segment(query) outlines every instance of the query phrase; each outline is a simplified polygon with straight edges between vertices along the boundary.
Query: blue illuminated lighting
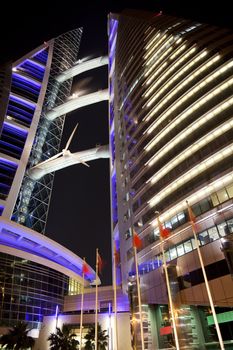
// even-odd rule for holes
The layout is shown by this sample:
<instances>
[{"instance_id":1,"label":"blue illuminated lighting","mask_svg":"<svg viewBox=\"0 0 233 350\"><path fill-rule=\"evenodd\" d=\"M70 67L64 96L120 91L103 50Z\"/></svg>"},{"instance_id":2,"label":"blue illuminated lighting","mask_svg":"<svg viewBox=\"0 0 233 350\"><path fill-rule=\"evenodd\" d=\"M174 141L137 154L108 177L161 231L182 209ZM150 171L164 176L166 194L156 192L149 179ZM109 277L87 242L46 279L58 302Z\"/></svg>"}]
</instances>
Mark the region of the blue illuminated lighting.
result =
<instances>
[{"instance_id":1,"label":"blue illuminated lighting","mask_svg":"<svg viewBox=\"0 0 233 350\"><path fill-rule=\"evenodd\" d=\"M13 73L13 77L17 77L17 79L28 82L29 83L31 84L29 85L33 85L37 88L40 88L42 84L40 82L36 82L36 81L27 77L23 76L22 75L15 72Z\"/></svg>"},{"instance_id":2,"label":"blue illuminated lighting","mask_svg":"<svg viewBox=\"0 0 233 350\"><path fill-rule=\"evenodd\" d=\"M32 110L29 112L26 110L22 108L21 109L21 106L26 108L26 106L23 106L18 103L19 102L13 101L12 102L19 104L18 105L18 106L13 105L10 103L8 107L8 112L13 112L17 113L17 116L20 117L29 117L29 119L31 119L34 113L34 110ZM24 115L20 115L20 113L22 114ZM11 102L11 100L9 101ZM19 105L20 107L18 107Z\"/></svg>"},{"instance_id":3,"label":"blue illuminated lighting","mask_svg":"<svg viewBox=\"0 0 233 350\"><path fill-rule=\"evenodd\" d=\"M111 23L110 27L111 27L110 31L111 31L109 38L109 48L110 46L109 55L109 67L111 71L111 69L112 63L115 56L116 38L116 34L118 22L117 20L112 20ZM113 26L112 24L113 22Z\"/></svg>"},{"instance_id":4,"label":"blue illuminated lighting","mask_svg":"<svg viewBox=\"0 0 233 350\"><path fill-rule=\"evenodd\" d=\"M116 20L111 20L111 27L110 31L111 31L109 36L109 40L110 44L110 46L112 41L118 26L118 21Z\"/></svg>"},{"instance_id":5,"label":"blue illuminated lighting","mask_svg":"<svg viewBox=\"0 0 233 350\"><path fill-rule=\"evenodd\" d=\"M46 64L48 56L48 52L47 48L47 47L40 50L34 55L32 57L41 62L44 64Z\"/></svg>"},{"instance_id":6,"label":"blue illuminated lighting","mask_svg":"<svg viewBox=\"0 0 233 350\"><path fill-rule=\"evenodd\" d=\"M16 170L18 166L17 163L14 162L0 157L0 166L3 164L5 164L5 166L15 168L15 170Z\"/></svg>"},{"instance_id":7,"label":"blue illuminated lighting","mask_svg":"<svg viewBox=\"0 0 233 350\"><path fill-rule=\"evenodd\" d=\"M9 193L17 168L18 167L16 163L2 158L0 158L0 191L2 199L6 199L6 198ZM3 206L1 210L0 209L1 214L0 215L1 215L4 208Z\"/></svg>"},{"instance_id":8,"label":"blue illuminated lighting","mask_svg":"<svg viewBox=\"0 0 233 350\"><path fill-rule=\"evenodd\" d=\"M27 62L31 64L32 65L36 66L39 70L44 71L45 70L45 66L30 59L26 59L24 62L24 63Z\"/></svg>"},{"instance_id":9,"label":"blue illuminated lighting","mask_svg":"<svg viewBox=\"0 0 233 350\"><path fill-rule=\"evenodd\" d=\"M0 205L0 216L1 216L4 209L4 206Z\"/></svg>"},{"instance_id":10,"label":"blue illuminated lighting","mask_svg":"<svg viewBox=\"0 0 233 350\"><path fill-rule=\"evenodd\" d=\"M58 317L59 307L60 306L56 305L56 310L55 315L56 319Z\"/></svg>"},{"instance_id":11,"label":"blue illuminated lighting","mask_svg":"<svg viewBox=\"0 0 233 350\"><path fill-rule=\"evenodd\" d=\"M47 260L47 265L51 261L56 263L61 266L67 269L67 271L72 271L81 277L82 275L82 268L83 260L78 257L73 253L66 248L62 246L58 243L41 234L21 225L11 222L0 222L0 229L1 233L0 238L0 244L12 247L21 251L27 252L31 254L35 257L36 256L43 258ZM89 265L90 274L85 276L85 280L92 281L96 279L95 271ZM16 239L14 238L19 237Z\"/></svg>"},{"instance_id":12,"label":"blue illuminated lighting","mask_svg":"<svg viewBox=\"0 0 233 350\"><path fill-rule=\"evenodd\" d=\"M4 126L5 126L12 130L12 132L15 131L16 136L17 134L20 135L25 138L27 137L28 133L27 131L19 127L20 126L13 125L7 122L4 122Z\"/></svg>"},{"instance_id":13,"label":"blue illuminated lighting","mask_svg":"<svg viewBox=\"0 0 233 350\"><path fill-rule=\"evenodd\" d=\"M116 172L114 172L112 176L112 207L113 222L116 223L118 220L118 212L117 199L116 182Z\"/></svg>"},{"instance_id":14,"label":"blue illuminated lighting","mask_svg":"<svg viewBox=\"0 0 233 350\"><path fill-rule=\"evenodd\" d=\"M32 77L38 79L36 80L42 81L43 79L44 74L45 70L45 66L43 64L39 63L34 60L30 59L27 59L18 66L17 67L18 71L21 71Z\"/></svg>"},{"instance_id":15,"label":"blue illuminated lighting","mask_svg":"<svg viewBox=\"0 0 233 350\"><path fill-rule=\"evenodd\" d=\"M31 109L35 109L36 105L36 103L34 103L25 99L21 97L10 94L10 99L13 101L15 101L26 107L30 108Z\"/></svg>"},{"instance_id":16,"label":"blue illuminated lighting","mask_svg":"<svg viewBox=\"0 0 233 350\"><path fill-rule=\"evenodd\" d=\"M140 264L138 268L139 268L139 274L142 275L149 272L157 269L161 267L162 265L162 261L158 259L155 260L147 261ZM129 276L135 276L136 272L134 267L129 273Z\"/></svg>"},{"instance_id":17,"label":"blue illuminated lighting","mask_svg":"<svg viewBox=\"0 0 233 350\"><path fill-rule=\"evenodd\" d=\"M1 136L0 141L0 151L13 157L19 159L23 151L28 132L18 127L8 123L4 122Z\"/></svg>"},{"instance_id":18,"label":"blue illuminated lighting","mask_svg":"<svg viewBox=\"0 0 233 350\"><path fill-rule=\"evenodd\" d=\"M9 146L13 149L18 152L19 151L20 153L21 149L21 148L14 145L10 144L7 142L0 140L0 145Z\"/></svg>"}]
</instances>

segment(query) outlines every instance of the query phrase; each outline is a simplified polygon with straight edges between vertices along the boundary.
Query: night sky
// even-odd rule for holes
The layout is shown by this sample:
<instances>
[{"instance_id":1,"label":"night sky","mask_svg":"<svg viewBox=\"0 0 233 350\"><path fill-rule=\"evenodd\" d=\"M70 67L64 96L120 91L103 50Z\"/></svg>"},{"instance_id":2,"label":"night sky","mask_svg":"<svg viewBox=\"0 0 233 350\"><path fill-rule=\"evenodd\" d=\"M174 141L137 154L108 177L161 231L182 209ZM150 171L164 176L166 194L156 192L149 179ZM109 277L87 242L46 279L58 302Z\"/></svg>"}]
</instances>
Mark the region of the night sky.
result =
<instances>
[{"instance_id":1,"label":"night sky","mask_svg":"<svg viewBox=\"0 0 233 350\"><path fill-rule=\"evenodd\" d=\"M65 0L62 6L57 1L39 2L21 2L14 6L8 1L5 6L7 25L0 23L0 62L17 59L42 43L65 32L78 27L83 27L83 35L78 59L88 56L96 57L107 54L107 13L112 12L120 12L125 8L132 8L148 10L156 12L162 10L164 14L182 16L200 21L228 27L233 27L232 13L229 0L224 0L220 2L212 1L174 1L176 0L166 1L145 0L138 2L128 0L122 1L87 1L82 0L73 2ZM101 256L106 263L101 279L104 286L111 283L110 211L109 172L109 165L108 160L104 159L90 162L90 169L80 164L56 172L47 228L47 235L74 252L81 257L86 257L88 263L94 268L95 264L95 248L99 248ZM92 106L83 108L69 114L66 119L62 143L63 148L76 123L79 122L79 126L72 141L70 148L71 152L79 151L94 147L98 144L108 144L108 105L106 101ZM107 88L107 67L85 73L74 81L73 92L80 87L84 87L87 92L93 92L99 89ZM5 15L2 10L1 21Z\"/></svg>"}]
</instances>

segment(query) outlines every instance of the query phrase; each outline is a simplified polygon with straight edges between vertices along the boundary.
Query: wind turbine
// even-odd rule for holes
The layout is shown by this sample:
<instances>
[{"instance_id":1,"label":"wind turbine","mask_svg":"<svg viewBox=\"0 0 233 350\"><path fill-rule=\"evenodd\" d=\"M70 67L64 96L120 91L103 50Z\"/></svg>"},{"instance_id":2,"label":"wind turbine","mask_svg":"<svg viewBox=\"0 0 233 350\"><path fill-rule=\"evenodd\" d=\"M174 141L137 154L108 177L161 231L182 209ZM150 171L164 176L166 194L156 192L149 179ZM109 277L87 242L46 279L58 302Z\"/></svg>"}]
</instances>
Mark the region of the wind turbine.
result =
<instances>
[{"instance_id":1,"label":"wind turbine","mask_svg":"<svg viewBox=\"0 0 233 350\"><path fill-rule=\"evenodd\" d=\"M48 159L34 166L27 171L28 176L32 179L37 181L38 180L45 175L52 172L57 171L76 164L80 163L88 167L90 166L85 162L103 158L109 158L109 145L101 146L97 146L94 148L73 153L70 152L68 148L69 148L71 142L78 125L78 123L74 129L69 138L64 149L62 151Z\"/></svg>"},{"instance_id":2,"label":"wind turbine","mask_svg":"<svg viewBox=\"0 0 233 350\"><path fill-rule=\"evenodd\" d=\"M40 167L49 162L55 159L56 159L62 155L64 157L72 157L72 153L70 152L68 148L69 148L71 142L76 130L78 126L78 123L77 123L70 136L68 140L64 149L60 152L48 159L40 163L39 163L32 168L33 169ZM88 164L80 159L79 158L79 162L88 167L89 167L89 164ZM77 159L77 156L76 157Z\"/></svg>"}]
</instances>

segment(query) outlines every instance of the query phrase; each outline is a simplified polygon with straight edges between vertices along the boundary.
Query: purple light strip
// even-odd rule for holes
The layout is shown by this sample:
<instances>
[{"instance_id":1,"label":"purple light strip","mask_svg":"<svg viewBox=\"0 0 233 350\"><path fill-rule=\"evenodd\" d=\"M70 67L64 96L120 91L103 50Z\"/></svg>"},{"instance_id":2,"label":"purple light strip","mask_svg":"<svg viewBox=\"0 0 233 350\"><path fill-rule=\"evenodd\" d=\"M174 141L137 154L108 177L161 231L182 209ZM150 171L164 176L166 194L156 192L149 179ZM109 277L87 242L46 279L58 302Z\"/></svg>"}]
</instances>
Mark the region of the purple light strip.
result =
<instances>
[{"instance_id":1,"label":"purple light strip","mask_svg":"<svg viewBox=\"0 0 233 350\"><path fill-rule=\"evenodd\" d=\"M3 124L8 126L10 129L14 129L26 136L28 135L28 132L25 130L15 125L10 124L12 123L4 122Z\"/></svg>"},{"instance_id":2,"label":"purple light strip","mask_svg":"<svg viewBox=\"0 0 233 350\"><path fill-rule=\"evenodd\" d=\"M3 158L1 156L0 158L0 162L2 162L6 164L10 164L8 165L13 166L17 168L18 167L17 163L14 162Z\"/></svg>"},{"instance_id":3,"label":"purple light strip","mask_svg":"<svg viewBox=\"0 0 233 350\"><path fill-rule=\"evenodd\" d=\"M29 106L34 109L35 109L36 105L37 104L30 101L23 99L25 98L20 97L10 94L10 98L11 100L16 101L22 104L22 105Z\"/></svg>"},{"instance_id":4,"label":"purple light strip","mask_svg":"<svg viewBox=\"0 0 233 350\"><path fill-rule=\"evenodd\" d=\"M111 27L111 32L109 36L109 42L113 41L112 40L118 25L118 21L117 20L113 20L114 23Z\"/></svg>"},{"instance_id":5,"label":"purple light strip","mask_svg":"<svg viewBox=\"0 0 233 350\"><path fill-rule=\"evenodd\" d=\"M18 79L22 80L27 81L31 84L39 88L40 88L42 84L38 82L37 82L34 80L24 76L18 73L14 72L13 75L13 76L17 76Z\"/></svg>"},{"instance_id":6,"label":"purple light strip","mask_svg":"<svg viewBox=\"0 0 233 350\"><path fill-rule=\"evenodd\" d=\"M55 316L57 319L58 315L59 307L60 306L56 305L56 309Z\"/></svg>"},{"instance_id":7,"label":"purple light strip","mask_svg":"<svg viewBox=\"0 0 233 350\"><path fill-rule=\"evenodd\" d=\"M43 70L44 71L45 70L45 66L44 65L34 61L31 59L27 59L26 58L25 63L26 61L35 66L39 69Z\"/></svg>"}]
</instances>

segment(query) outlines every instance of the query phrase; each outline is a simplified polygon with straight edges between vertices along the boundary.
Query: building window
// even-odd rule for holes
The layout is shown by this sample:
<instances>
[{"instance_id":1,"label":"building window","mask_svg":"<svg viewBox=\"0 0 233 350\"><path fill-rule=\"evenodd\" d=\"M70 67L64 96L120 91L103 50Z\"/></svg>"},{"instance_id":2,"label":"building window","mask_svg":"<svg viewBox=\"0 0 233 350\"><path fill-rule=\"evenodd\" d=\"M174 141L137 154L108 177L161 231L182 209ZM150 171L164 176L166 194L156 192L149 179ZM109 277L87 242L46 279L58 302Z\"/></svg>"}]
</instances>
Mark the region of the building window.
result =
<instances>
[{"instance_id":1,"label":"building window","mask_svg":"<svg viewBox=\"0 0 233 350\"><path fill-rule=\"evenodd\" d=\"M185 253L191 252L192 250L192 245L190 240L189 240L185 242L184 243L184 247Z\"/></svg>"},{"instance_id":2,"label":"building window","mask_svg":"<svg viewBox=\"0 0 233 350\"><path fill-rule=\"evenodd\" d=\"M177 251L178 257L184 255L185 253L184 249L184 245L182 244L181 244L177 246Z\"/></svg>"},{"instance_id":3,"label":"building window","mask_svg":"<svg viewBox=\"0 0 233 350\"><path fill-rule=\"evenodd\" d=\"M233 231L233 219L229 219L231 220L227 220L227 224L229 233L232 233Z\"/></svg>"},{"instance_id":4,"label":"building window","mask_svg":"<svg viewBox=\"0 0 233 350\"><path fill-rule=\"evenodd\" d=\"M232 184L228 186L227 185L226 189L229 196L231 199L233 196L233 184Z\"/></svg>"},{"instance_id":5,"label":"building window","mask_svg":"<svg viewBox=\"0 0 233 350\"><path fill-rule=\"evenodd\" d=\"M227 234L227 230L228 228L226 223L224 222L221 223L217 225L218 231L221 237L223 237Z\"/></svg>"},{"instance_id":6,"label":"building window","mask_svg":"<svg viewBox=\"0 0 233 350\"><path fill-rule=\"evenodd\" d=\"M211 199L214 207L218 205L219 203L219 201L216 193L214 193L211 195Z\"/></svg>"},{"instance_id":7,"label":"building window","mask_svg":"<svg viewBox=\"0 0 233 350\"><path fill-rule=\"evenodd\" d=\"M219 191L218 190L217 195L220 203L226 202L224 201L228 200L228 195L225 189L223 189Z\"/></svg>"},{"instance_id":8,"label":"building window","mask_svg":"<svg viewBox=\"0 0 233 350\"><path fill-rule=\"evenodd\" d=\"M218 239L219 237L218 232L216 227L211 227L213 228L208 229L209 237L210 237L210 241L214 241Z\"/></svg>"},{"instance_id":9,"label":"building window","mask_svg":"<svg viewBox=\"0 0 233 350\"><path fill-rule=\"evenodd\" d=\"M199 242L200 240L201 245L204 245L210 242L210 238L207 231L205 231L201 233L198 235Z\"/></svg>"},{"instance_id":10,"label":"building window","mask_svg":"<svg viewBox=\"0 0 233 350\"><path fill-rule=\"evenodd\" d=\"M176 247L174 247L170 249L170 255L172 261L174 259L177 258L177 254Z\"/></svg>"}]
</instances>

